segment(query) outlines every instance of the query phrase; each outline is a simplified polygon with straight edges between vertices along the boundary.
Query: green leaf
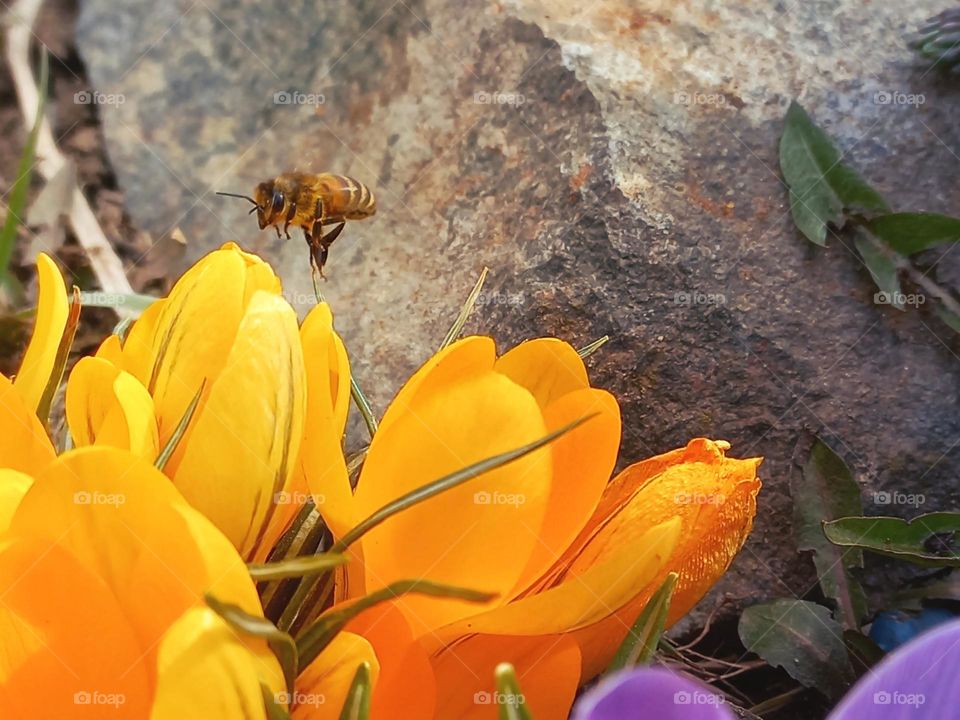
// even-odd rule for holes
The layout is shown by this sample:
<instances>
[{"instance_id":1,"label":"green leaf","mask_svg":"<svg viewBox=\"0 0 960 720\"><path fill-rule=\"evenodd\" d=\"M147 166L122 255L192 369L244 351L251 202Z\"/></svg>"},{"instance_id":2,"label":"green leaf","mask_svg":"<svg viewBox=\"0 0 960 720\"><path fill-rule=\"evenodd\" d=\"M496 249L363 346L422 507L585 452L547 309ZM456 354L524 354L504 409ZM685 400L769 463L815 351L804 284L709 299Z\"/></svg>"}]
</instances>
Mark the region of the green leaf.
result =
<instances>
[{"instance_id":1,"label":"green leaf","mask_svg":"<svg viewBox=\"0 0 960 720\"><path fill-rule=\"evenodd\" d=\"M457 317L440 345L439 350L443 350L457 340L470 316L481 292L489 271L488 267L484 267L481 272L479 277L463 305Z\"/></svg>"},{"instance_id":2,"label":"green leaf","mask_svg":"<svg viewBox=\"0 0 960 720\"><path fill-rule=\"evenodd\" d=\"M884 652L871 638L856 630L844 630L843 639L858 676L865 674L884 657Z\"/></svg>"},{"instance_id":3,"label":"green leaf","mask_svg":"<svg viewBox=\"0 0 960 720\"><path fill-rule=\"evenodd\" d=\"M265 640L276 656L284 675L287 691L293 694L295 678L299 672L299 663L296 644L290 635L279 630L268 620L260 616L249 614L237 605L223 602L207 593L205 599L207 605L235 630L240 633Z\"/></svg>"},{"instance_id":4,"label":"green leaf","mask_svg":"<svg viewBox=\"0 0 960 720\"><path fill-rule=\"evenodd\" d=\"M261 679L260 684L267 720L291 720L291 716L278 702L274 692Z\"/></svg>"},{"instance_id":5,"label":"green leaf","mask_svg":"<svg viewBox=\"0 0 960 720\"><path fill-rule=\"evenodd\" d=\"M371 695L372 695L370 666L368 662L363 662L358 667L353 679L340 715L340 720L368 720L370 716Z\"/></svg>"},{"instance_id":6,"label":"green leaf","mask_svg":"<svg viewBox=\"0 0 960 720\"><path fill-rule=\"evenodd\" d=\"M960 240L960 219L933 213L890 213L873 218L867 224L872 233L878 237L891 248L905 257L936 246Z\"/></svg>"},{"instance_id":7,"label":"green leaf","mask_svg":"<svg viewBox=\"0 0 960 720\"><path fill-rule=\"evenodd\" d=\"M16 278L8 272L17 235L18 228L23 217L35 162L36 146L40 130L44 117L49 75L49 63L48 54L44 50L41 54L41 60L38 87L38 105L35 121L25 144L16 173L16 178L9 192L7 205L8 211L0 233L0 284L9 289L18 300L22 299L23 290Z\"/></svg>"},{"instance_id":8,"label":"green leaf","mask_svg":"<svg viewBox=\"0 0 960 720\"><path fill-rule=\"evenodd\" d=\"M479 461L414 490L389 503L376 511L349 531L329 549L332 553L342 552L366 533L394 515L439 494L458 486L485 473L503 466L535 451L596 416L592 414L574 421L525 446Z\"/></svg>"},{"instance_id":9,"label":"green leaf","mask_svg":"<svg viewBox=\"0 0 960 720\"><path fill-rule=\"evenodd\" d=\"M828 541L822 532L822 521L862 513L860 489L843 460L828 445L815 438L804 466L794 465L790 480L794 511L794 525L799 551L812 551L820 584L825 596L836 602L838 618L847 629L858 629L868 610L865 595L860 585L850 574L849 569L863 566L862 554L855 550L843 550ZM809 440L802 440L798 447L804 447Z\"/></svg>"},{"instance_id":10,"label":"green leaf","mask_svg":"<svg viewBox=\"0 0 960 720\"><path fill-rule=\"evenodd\" d=\"M526 706L525 697L521 690L513 665L509 663L500 663L495 667L496 695L492 699L499 706L499 720L532 720L532 715Z\"/></svg>"},{"instance_id":11,"label":"green leaf","mask_svg":"<svg viewBox=\"0 0 960 720\"><path fill-rule=\"evenodd\" d=\"M879 292L885 294L889 304L899 310L905 311L905 305L897 267L894 261L880 246L880 241L871 235L868 229L858 225L854 233L854 243L863 261L871 275Z\"/></svg>"},{"instance_id":12,"label":"green leaf","mask_svg":"<svg viewBox=\"0 0 960 720\"><path fill-rule=\"evenodd\" d=\"M824 523L823 530L830 542L843 547L853 547L904 560L915 564L932 567L960 567L960 554L955 544L957 534L960 530L960 512L939 512L919 516L909 521L892 517L846 517Z\"/></svg>"},{"instance_id":13,"label":"green leaf","mask_svg":"<svg viewBox=\"0 0 960 720\"><path fill-rule=\"evenodd\" d=\"M941 306L936 306L934 309L936 315L955 332L960 333L960 316Z\"/></svg>"},{"instance_id":14,"label":"green leaf","mask_svg":"<svg viewBox=\"0 0 960 720\"><path fill-rule=\"evenodd\" d=\"M159 299L149 295L137 293L106 293L102 291L86 291L81 293L81 299L84 306L115 309L123 308L129 312L128 318L132 318L141 314L155 302Z\"/></svg>"},{"instance_id":15,"label":"green leaf","mask_svg":"<svg viewBox=\"0 0 960 720\"><path fill-rule=\"evenodd\" d=\"M842 637L842 628L832 617L828 609L815 603L799 600L781 599L767 604L757 605L745 609L740 619L738 631L744 646L759 656L772 666L781 667L792 677L804 686L818 689L830 698L836 699L843 695L855 676Z\"/></svg>"},{"instance_id":16,"label":"green leaf","mask_svg":"<svg viewBox=\"0 0 960 720\"><path fill-rule=\"evenodd\" d=\"M817 127L803 108L794 101L788 110L779 150L781 171L789 188L791 211L795 224L810 241L822 246L826 245L827 223L842 227L845 220L843 209L886 211L887 205L880 195L854 170L843 163L841 154L827 134Z\"/></svg>"},{"instance_id":17,"label":"green leaf","mask_svg":"<svg viewBox=\"0 0 960 720\"><path fill-rule=\"evenodd\" d=\"M646 604L619 649L607 670L607 674L636 665L648 665L652 660L664 628L672 596L678 577L677 573L671 572Z\"/></svg>"},{"instance_id":18,"label":"green leaf","mask_svg":"<svg viewBox=\"0 0 960 720\"><path fill-rule=\"evenodd\" d=\"M161 450L154 464L157 469L163 471L167 463L174 453L189 425L197 409L200 400L202 396L206 380L204 380L194 397L188 406L183 416L175 428L171 436L165 445Z\"/></svg>"},{"instance_id":19,"label":"green leaf","mask_svg":"<svg viewBox=\"0 0 960 720\"><path fill-rule=\"evenodd\" d=\"M383 588L358 599L344 607L336 607L326 612L297 638L297 645L302 666L307 667L347 623L366 609L409 593L425 595L434 597L453 598L473 602L486 602L496 597L496 593L490 593L417 579L397 581Z\"/></svg>"},{"instance_id":20,"label":"green leaf","mask_svg":"<svg viewBox=\"0 0 960 720\"><path fill-rule=\"evenodd\" d=\"M257 582L307 576L323 572L347 563L348 558L342 554L320 553L320 554L289 558L283 560L261 564L248 563L248 571L252 579Z\"/></svg>"}]
</instances>

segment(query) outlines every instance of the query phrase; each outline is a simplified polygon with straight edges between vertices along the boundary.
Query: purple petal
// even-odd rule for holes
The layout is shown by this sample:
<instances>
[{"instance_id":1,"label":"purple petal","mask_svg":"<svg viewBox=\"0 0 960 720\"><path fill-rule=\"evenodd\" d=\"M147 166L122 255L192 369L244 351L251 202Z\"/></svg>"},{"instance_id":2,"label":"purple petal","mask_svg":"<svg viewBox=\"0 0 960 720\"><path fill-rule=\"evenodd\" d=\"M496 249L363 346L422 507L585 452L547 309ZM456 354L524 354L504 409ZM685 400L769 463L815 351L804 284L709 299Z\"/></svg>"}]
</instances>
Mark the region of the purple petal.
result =
<instances>
[{"instance_id":1,"label":"purple petal","mask_svg":"<svg viewBox=\"0 0 960 720\"><path fill-rule=\"evenodd\" d=\"M624 671L604 680L579 700L572 716L572 720L629 720L633 718L663 720L734 720L731 712L723 706L724 696L708 686L662 668L640 668L634 670Z\"/></svg>"},{"instance_id":2,"label":"purple petal","mask_svg":"<svg viewBox=\"0 0 960 720\"><path fill-rule=\"evenodd\" d=\"M919 636L889 655L858 682L829 717L829 720L938 720L960 717L960 683L957 679L960 665L960 621L955 621L937 627Z\"/></svg>"}]
</instances>

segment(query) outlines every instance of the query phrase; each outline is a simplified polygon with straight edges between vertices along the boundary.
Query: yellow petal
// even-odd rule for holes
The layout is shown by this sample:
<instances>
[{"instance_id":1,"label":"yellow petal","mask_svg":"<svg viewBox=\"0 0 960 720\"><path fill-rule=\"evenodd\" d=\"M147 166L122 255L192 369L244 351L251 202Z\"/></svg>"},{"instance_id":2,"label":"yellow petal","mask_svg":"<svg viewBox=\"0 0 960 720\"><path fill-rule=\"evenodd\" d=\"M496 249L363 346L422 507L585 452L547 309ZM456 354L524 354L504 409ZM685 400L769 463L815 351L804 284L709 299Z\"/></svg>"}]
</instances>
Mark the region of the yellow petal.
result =
<instances>
[{"instance_id":1,"label":"yellow petal","mask_svg":"<svg viewBox=\"0 0 960 720\"><path fill-rule=\"evenodd\" d=\"M166 300L160 299L149 305L136 320L131 327L122 346L122 363L114 363L136 377L145 387L149 384L154 361L153 354L157 329L160 318L165 306ZM104 352L112 355L114 351L108 346ZM119 344L119 337L115 340Z\"/></svg>"},{"instance_id":2,"label":"yellow petal","mask_svg":"<svg viewBox=\"0 0 960 720\"><path fill-rule=\"evenodd\" d=\"M101 718L111 716L142 720L147 719L153 684L151 674L142 659L144 650L110 588L73 557L66 547L41 538L19 538L0 541L0 577L5 578L0 614L0 699L4 717Z\"/></svg>"},{"instance_id":3,"label":"yellow petal","mask_svg":"<svg viewBox=\"0 0 960 720\"><path fill-rule=\"evenodd\" d=\"M14 383L27 405L35 412L53 371L58 350L66 325L69 312L69 304L62 275L54 261L43 252L37 256L37 267L39 294L36 320L33 333Z\"/></svg>"},{"instance_id":4,"label":"yellow petal","mask_svg":"<svg viewBox=\"0 0 960 720\"><path fill-rule=\"evenodd\" d=\"M437 720L456 718L460 720L492 720L499 717L504 705L516 699L498 695L495 685L495 669L500 663L509 662L514 666L525 704L536 720L567 720L574 700L580 676L580 656L575 642L565 637L474 636L432 658L438 692Z\"/></svg>"},{"instance_id":5,"label":"yellow petal","mask_svg":"<svg viewBox=\"0 0 960 720\"><path fill-rule=\"evenodd\" d=\"M165 443L204 381L216 378L228 363L228 357L247 305L258 290L265 290L273 295L279 294L279 284L269 267L238 249L231 243L222 249L210 253L187 271L175 285L165 302L158 318L151 349L152 363L147 386L155 399L160 426L161 443Z\"/></svg>"},{"instance_id":6,"label":"yellow petal","mask_svg":"<svg viewBox=\"0 0 960 720\"><path fill-rule=\"evenodd\" d=\"M343 347L333 330L333 320L327 304L320 304L310 311L299 330L307 371L307 409L304 439L299 465L297 486L307 485L313 493L318 508L334 534L339 537L359 519L353 517L353 501L341 445L349 401L349 369Z\"/></svg>"},{"instance_id":7,"label":"yellow petal","mask_svg":"<svg viewBox=\"0 0 960 720\"><path fill-rule=\"evenodd\" d=\"M212 592L221 600L239 605L249 612L260 613L259 599L241 558L222 534L186 503L166 477L144 460L118 449L94 446L70 451L46 466L21 501L9 526L12 536L30 537L64 545L87 570L103 579L118 600L150 660L167 627L188 608L201 603L205 592Z\"/></svg>"},{"instance_id":8,"label":"yellow petal","mask_svg":"<svg viewBox=\"0 0 960 720\"><path fill-rule=\"evenodd\" d=\"M312 663L303 669L296 682L294 697L295 702L292 714L293 720L335 720L339 717L357 668L366 661L370 666L372 687L376 686L380 670L380 664L369 642L361 636L348 632L340 632Z\"/></svg>"},{"instance_id":9,"label":"yellow petal","mask_svg":"<svg viewBox=\"0 0 960 720\"><path fill-rule=\"evenodd\" d=\"M5 469L0 469L0 533L6 532L11 520L23 497L34 481L30 476L15 470Z\"/></svg>"},{"instance_id":10,"label":"yellow petal","mask_svg":"<svg viewBox=\"0 0 960 720\"><path fill-rule=\"evenodd\" d=\"M66 416L76 447L84 447L93 443L126 449L152 462L159 454L159 441L153 401L149 394L136 378L106 360L94 356L80 359L71 373L66 390Z\"/></svg>"},{"instance_id":11,"label":"yellow petal","mask_svg":"<svg viewBox=\"0 0 960 720\"><path fill-rule=\"evenodd\" d=\"M123 357L123 348L120 339L117 335L109 335L101 344L98 348L94 356L105 360L118 367L123 367L124 362Z\"/></svg>"},{"instance_id":12,"label":"yellow petal","mask_svg":"<svg viewBox=\"0 0 960 720\"><path fill-rule=\"evenodd\" d=\"M211 609L198 607L189 610L172 625L161 642L157 660L157 692L150 718L154 720L223 720L267 718L260 683L263 678L279 700L285 692L282 683L275 684L282 675L276 659L266 647L252 649Z\"/></svg>"},{"instance_id":13,"label":"yellow petal","mask_svg":"<svg viewBox=\"0 0 960 720\"><path fill-rule=\"evenodd\" d=\"M658 577L678 543L681 525L679 518L672 518L634 538L625 538L623 543L609 549L609 556L595 563L576 576L572 576L550 589L518 600L438 630L428 647L434 652L440 639L449 641L468 634L481 633L492 635L545 635L575 630L592 624L606 617L632 600L637 592Z\"/></svg>"},{"instance_id":14,"label":"yellow petal","mask_svg":"<svg viewBox=\"0 0 960 720\"><path fill-rule=\"evenodd\" d=\"M516 582L536 544L548 499L552 467L550 448L544 448L393 516L362 538L367 591L399 579L425 577L437 581L501 594L500 603ZM473 463L533 442L546 434L546 424L532 394L493 369L493 344L486 342L486 368L468 353L459 353L469 361L456 368L456 354L448 354L446 363L432 363L442 377L422 376L402 390L392 404L372 444L354 497L360 517L365 517L400 496ZM407 596L398 601L418 633L476 613L478 606L454 600Z\"/></svg>"},{"instance_id":15,"label":"yellow petal","mask_svg":"<svg viewBox=\"0 0 960 720\"><path fill-rule=\"evenodd\" d=\"M589 679L604 668L649 597L662 582L667 572L678 572L679 578L672 598L667 622L668 626L688 612L723 574L749 534L756 511L756 497L761 484L756 474L760 459L737 460L724 457L727 444L698 439L690 442L681 453L668 453L665 461L641 463L626 469L612 483L606 494L617 502L601 502L603 518L591 525L572 547L570 554L563 562L569 566L567 578L581 576L654 525L670 518L677 518L682 523L680 541L660 574L612 617L576 634L584 660L584 679Z\"/></svg>"},{"instance_id":16,"label":"yellow petal","mask_svg":"<svg viewBox=\"0 0 960 720\"><path fill-rule=\"evenodd\" d=\"M28 406L15 387L6 377L0 374L0 455L0 467L10 468L33 475L48 463L55 458L55 451L33 408Z\"/></svg>"},{"instance_id":17,"label":"yellow petal","mask_svg":"<svg viewBox=\"0 0 960 720\"><path fill-rule=\"evenodd\" d=\"M304 363L295 312L281 297L258 291L252 298L227 355L225 365L211 386L210 393L183 444L182 460L171 470L174 482L190 503L218 526L245 557L251 557L264 537L277 494L284 489L294 468L303 435L306 408Z\"/></svg>"},{"instance_id":18,"label":"yellow petal","mask_svg":"<svg viewBox=\"0 0 960 720\"><path fill-rule=\"evenodd\" d=\"M543 409L565 394L590 387L585 366L575 349L567 343L555 338L540 338L524 342L509 351L497 360L495 369L529 390Z\"/></svg>"}]
</instances>

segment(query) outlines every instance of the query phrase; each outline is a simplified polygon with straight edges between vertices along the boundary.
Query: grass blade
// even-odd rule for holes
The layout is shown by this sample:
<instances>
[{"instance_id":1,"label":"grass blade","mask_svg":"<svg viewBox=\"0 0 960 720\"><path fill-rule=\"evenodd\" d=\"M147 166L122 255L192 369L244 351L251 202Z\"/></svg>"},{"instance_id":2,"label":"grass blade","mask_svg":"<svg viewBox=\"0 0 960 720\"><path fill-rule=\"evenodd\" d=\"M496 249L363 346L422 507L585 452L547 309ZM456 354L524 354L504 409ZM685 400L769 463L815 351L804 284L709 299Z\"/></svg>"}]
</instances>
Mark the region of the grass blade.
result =
<instances>
[{"instance_id":1,"label":"grass blade","mask_svg":"<svg viewBox=\"0 0 960 720\"><path fill-rule=\"evenodd\" d=\"M248 564L248 570L252 579L257 582L307 576L323 572L344 564L349 560L346 556L338 554L321 553L321 554L290 558L284 560L262 564Z\"/></svg>"},{"instance_id":2,"label":"grass blade","mask_svg":"<svg viewBox=\"0 0 960 720\"><path fill-rule=\"evenodd\" d=\"M509 663L500 663L495 669L497 696L493 698L499 708L499 720L533 720L531 712L526 706L525 699L516 676L514 666Z\"/></svg>"},{"instance_id":3,"label":"grass blade","mask_svg":"<svg viewBox=\"0 0 960 720\"><path fill-rule=\"evenodd\" d=\"M37 410L37 414L45 426L48 426L51 406L62 381L65 368L73 343L78 325L81 308L79 289L74 287L66 323L58 347L51 373L40 399Z\"/></svg>"},{"instance_id":4,"label":"grass blade","mask_svg":"<svg viewBox=\"0 0 960 720\"><path fill-rule=\"evenodd\" d=\"M678 577L678 573L670 572L663 583L646 604L626 637L608 668L607 672L612 673L625 668L640 665L649 665L656 650L665 625L671 599Z\"/></svg>"},{"instance_id":5,"label":"grass blade","mask_svg":"<svg viewBox=\"0 0 960 720\"><path fill-rule=\"evenodd\" d=\"M358 667L348 692L346 701L339 716L340 720L369 720L372 690L371 683L370 665L364 661Z\"/></svg>"},{"instance_id":6,"label":"grass blade","mask_svg":"<svg viewBox=\"0 0 960 720\"><path fill-rule=\"evenodd\" d=\"M155 467L162 471L179 444L189 425L195 413L204 390L206 379L201 384L200 388L192 400L168 441L159 454L155 462Z\"/></svg>"},{"instance_id":7,"label":"grass blade","mask_svg":"<svg viewBox=\"0 0 960 720\"><path fill-rule=\"evenodd\" d=\"M457 317L440 345L439 350L443 350L458 339L462 331L472 312L481 292L489 271L485 266L482 270L478 279L463 305Z\"/></svg>"},{"instance_id":8,"label":"grass blade","mask_svg":"<svg viewBox=\"0 0 960 720\"><path fill-rule=\"evenodd\" d=\"M585 359L594 353L607 343L611 339L607 334L596 340L581 348L577 352L581 359Z\"/></svg>"}]
</instances>

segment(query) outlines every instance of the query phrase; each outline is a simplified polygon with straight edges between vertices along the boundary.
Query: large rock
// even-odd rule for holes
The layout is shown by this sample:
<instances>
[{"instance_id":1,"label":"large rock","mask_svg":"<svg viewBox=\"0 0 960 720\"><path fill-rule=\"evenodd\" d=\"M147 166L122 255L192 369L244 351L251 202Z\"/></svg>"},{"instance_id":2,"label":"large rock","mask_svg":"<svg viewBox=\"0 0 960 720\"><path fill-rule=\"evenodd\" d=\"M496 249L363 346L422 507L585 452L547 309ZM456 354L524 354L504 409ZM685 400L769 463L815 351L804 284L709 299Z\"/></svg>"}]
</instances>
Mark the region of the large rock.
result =
<instances>
[{"instance_id":1,"label":"large rock","mask_svg":"<svg viewBox=\"0 0 960 720\"><path fill-rule=\"evenodd\" d=\"M243 202L212 196L214 190L248 192L256 182L290 168L347 173L376 188L380 212L370 221L351 223L332 250L324 291L335 309L360 381L381 411L399 384L437 345L483 265L493 272L471 330L494 334L505 348L529 336L557 335L580 345L608 333L613 340L591 361L593 379L619 396L624 412L623 464L671 448L699 435L728 439L739 456L763 454L765 485L754 535L719 588L740 600L805 593L815 582L809 562L796 555L787 478L795 438L804 426L822 432L853 465L870 512L915 513L915 508L872 505L877 489L925 494L924 511L956 507L960 448L958 346L947 329L925 312L904 314L873 303L873 289L848 240L834 238L828 251L815 250L793 229L777 167L777 144L786 107L796 97L837 140L849 159L900 208L957 212L956 153L960 153L955 88L914 63L900 35L940 9L940 3L714 2L705 10L675 2L591 2L519 0L492 5L444 0L351 3L129 0L120 12L112 0L85 0L79 30L80 49L97 89L124 95L126 103L100 108L109 149L134 222L158 236L179 225L190 240L193 257L234 238L277 263L292 301L305 308L311 294L306 247L300 237L285 243L257 230ZM877 103L876 92L923 93L920 107ZM277 92L307 104L277 104Z\"/></svg>"}]
</instances>

